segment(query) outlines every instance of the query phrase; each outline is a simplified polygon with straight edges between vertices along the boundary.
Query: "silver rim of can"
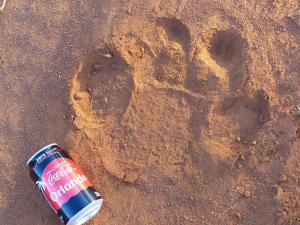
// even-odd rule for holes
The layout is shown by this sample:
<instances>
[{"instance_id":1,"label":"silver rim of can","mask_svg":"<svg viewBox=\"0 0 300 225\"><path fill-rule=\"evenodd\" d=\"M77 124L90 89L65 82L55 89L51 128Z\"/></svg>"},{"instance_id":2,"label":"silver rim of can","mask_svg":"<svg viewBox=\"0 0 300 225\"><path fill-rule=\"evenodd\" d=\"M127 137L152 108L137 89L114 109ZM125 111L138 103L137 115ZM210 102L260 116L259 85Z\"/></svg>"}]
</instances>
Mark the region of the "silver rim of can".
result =
<instances>
[{"instance_id":1,"label":"silver rim of can","mask_svg":"<svg viewBox=\"0 0 300 225\"><path fill-rule=\"evenodd\" d=\"M67 224L68 225L80 225L86 222L98 213L101 208L103 201L103 199L100 199L93 202L85 207L72 217Z\"/></svg>"},{"instance_id":2,"label":"silver rim of can","mask_svg":"<svg viewBox=\"0 0 300 225\"><path fill-rule=\"evenodd\" d=\"M27 167L28 165L33 158L38 154L44 150L52 146L57 145L56 143L51 143L53 144L50 144L44 147L39 150L33 155L32 156L27 162Z\"/></svg>"}]
</instances>

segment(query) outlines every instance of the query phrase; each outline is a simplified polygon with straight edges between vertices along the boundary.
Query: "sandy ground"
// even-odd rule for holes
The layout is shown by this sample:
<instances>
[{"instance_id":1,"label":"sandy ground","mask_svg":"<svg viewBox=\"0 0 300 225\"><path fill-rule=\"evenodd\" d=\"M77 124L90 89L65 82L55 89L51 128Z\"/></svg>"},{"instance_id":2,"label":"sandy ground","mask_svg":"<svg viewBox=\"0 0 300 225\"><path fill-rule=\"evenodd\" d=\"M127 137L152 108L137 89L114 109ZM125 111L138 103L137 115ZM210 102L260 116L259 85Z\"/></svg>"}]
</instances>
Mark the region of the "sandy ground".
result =
<instances>
[{"instance_id":1,"label":"sandy ground","mask_svg":"<svg viewBox=\"0 0 300 225\"><path fill-rule=\"evenodd\" d=\"M6 7L0 14L0 169L0 225L60 224L36 189L28 174L26 163L31 154L44 145L55 142L70 149L70 153L90 178L105 198L104 208L88 225L194 225L243 224L247 225L300 224L300 118L297 114L296 105L300 103L300 16L299 1L295 0L240 0L199 0L125 1L109 0L96 1L8 0Z\"/></svg>"}]
</instances>

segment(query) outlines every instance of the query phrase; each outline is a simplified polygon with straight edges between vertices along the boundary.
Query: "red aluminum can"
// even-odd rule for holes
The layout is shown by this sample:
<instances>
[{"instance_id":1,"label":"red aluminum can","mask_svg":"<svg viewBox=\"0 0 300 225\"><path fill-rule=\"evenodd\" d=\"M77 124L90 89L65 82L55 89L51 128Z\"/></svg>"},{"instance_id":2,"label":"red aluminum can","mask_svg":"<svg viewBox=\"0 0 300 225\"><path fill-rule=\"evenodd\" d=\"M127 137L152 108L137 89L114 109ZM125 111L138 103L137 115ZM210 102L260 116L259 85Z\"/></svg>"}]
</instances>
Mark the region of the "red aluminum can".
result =
<instances>
[{"instance_id":1,"label":"red aluminum can","mask_svg":"<svg viewBox=\"0 0 300 225\"><path fill-rule=\"evenodd\" d=\"M100 194L95 189L79 167L76 164L64 149L62 149L55 143L46 146L37 152L28 160L27 165L29 168L31 177L51 207L63 223L67 225L80 225L86 222L98 212L101 208L103 200Z\"/></svg>"}]
</instances>

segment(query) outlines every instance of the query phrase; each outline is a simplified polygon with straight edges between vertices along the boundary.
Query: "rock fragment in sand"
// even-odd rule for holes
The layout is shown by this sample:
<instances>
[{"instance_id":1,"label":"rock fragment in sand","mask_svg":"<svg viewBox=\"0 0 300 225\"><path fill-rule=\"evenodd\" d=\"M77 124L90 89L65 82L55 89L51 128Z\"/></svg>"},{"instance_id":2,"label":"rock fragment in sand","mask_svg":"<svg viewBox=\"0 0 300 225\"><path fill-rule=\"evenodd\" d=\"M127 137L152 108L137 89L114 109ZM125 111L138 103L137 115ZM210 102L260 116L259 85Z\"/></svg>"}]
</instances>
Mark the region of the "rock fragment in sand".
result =
<instances>
[{"instance_id":1,"label":"rock fragment in sand","mask_svg":"<svg viewBox=\"0 0 300 225\"><path fill-rule=\"evenodd\" d=\"M239 219L242 217L240 213L236 212L234 215Z\"/></svg>"},{"instance_id":2,"label":"rock fragment in sand","mask_svg":"<svg viewBox=\"0 0 300 225\"><path fill-rule=\"evenodd\" d=\"M287 180L287 176L284 174L283 173L280 177L279 181L282 182L286 182Z\"/></svg>"},{"instance_id":3,"label":"rock fragment in sand","mask_svg":"<svg viewBox=\"0 0 300 225\"><path fill-rule=\"evenodd\" d=\"M126 182L131 183L132 183L136 182L139 176L139 174L135 171L127 171L125 175L123 180Z\"/></svg>"},{"instance_id":4,"label":"rock fragment in sand","mask_svg":"<svg viewBox=\"0 0 300 225\"><path fill-rule=\"evenodd\" d=\"M84 123L77 117L76 116L73 122L74 125L79 129L83 129L84 127Z\"/></svg>"},{"instance_id":5,"label":"rock fragment in sand","mask_svg":"<svg viewBox=\"0 0 300 225\"><path fill-rule=\"evenodd\" d=\"M300 116L300 105L298 105L297 108L297 115Z\"/></svg>"},{"instance_id":6,"label":"rock fragment in sand","mask_svg":"<svg viewBox=\"0 0 300 225\"><path fill-rule=\"evenodd\" d=\"M241 161L245 161L245 156L244 155L240 155L240 157L239 157Z\"/></svg>"},{"instance_id":7,"label":"rock fragment in sand","mask_svg":"<svg viewBox=\"0 0 300 225\"><path fill-rule=\"evenodd\" d=\"M101 70L102 66L101 64L95 64L94 63L93 68L98 71Z\"/></svg>"},{"instance_id":8,"label":"rock fragment in sand","mask_svg":"<svg viewBox=\"0 0 300 225\"><path fill-rule=\"evenodd\" d=\"M273 187L274 189L275 198L278 200L283 200L284 198L284 191L280 186L276 185Z\"/></svg>"},{"instance_id":9,"label":"rock fragment in sand","mask_svg":"<svg viewBox=\"0 0 300 225\"><path fill-rule=\"evenodd\" d=\"M0 7L0 11L3 11L6 5L6 0L3 0L3 1Z\"/></svg>"},{"instance_id":10,"label":"rock fragment in sand","mask_svg":"<svg viewBox=\"0 0 300 225\"><path fill-rule=\"evenodd\" d=\"M112 54L109 53L101 55L106 58L112 58L113 57Z\"/></svg>"},{"instance_id":11,"label":"rock fragment in sand","mask_svg":"<svg viewBox=\"0 0 300 225\"><path fill-rule=\"evenodd\" d=\"M80 95L81 94L77 94L77 92L74 96L74 99L77 100L81 100L82 99Z\"/></svg>"},{"instance_id":12,"label":"rock fragment in sand","mask_svg":"<svg viewBox=\"0 0 300 225\"><path fill-rule=\"evenodd\" d=\"M133 8L133 4L132 3L128 3L128 4L126 8L128 14L131 15L132 13Z\"/></svg>"},{"instance_id":13,"label":"rock fragment in sand","mask_svg":"<svg viewBox=\"0 0 300 225\"><path fill-rule=\"evenodd\" d=\"M251 197L251 192L247 190L247 191L244 192L243 195L246 199L247 198Z\"/></svg>"}]
</instances>

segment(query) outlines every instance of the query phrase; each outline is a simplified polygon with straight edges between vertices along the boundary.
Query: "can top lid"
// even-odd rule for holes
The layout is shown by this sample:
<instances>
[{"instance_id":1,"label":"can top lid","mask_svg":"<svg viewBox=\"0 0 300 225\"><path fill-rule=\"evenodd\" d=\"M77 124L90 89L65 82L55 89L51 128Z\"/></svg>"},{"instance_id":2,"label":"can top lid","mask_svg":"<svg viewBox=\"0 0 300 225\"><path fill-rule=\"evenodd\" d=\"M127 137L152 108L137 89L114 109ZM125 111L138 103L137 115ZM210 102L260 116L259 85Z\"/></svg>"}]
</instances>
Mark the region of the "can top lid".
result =
<instances>
[{"instance_id":1,"label":"can top lid","mask_svg":"<svg viewBox=\"0 0 300 225\"><path fill-rule=\"evenodd\" d=\"M51 143L53 144L50 144L44 147L39 150L28 160L26 165L28 166L31 161L40 153L46 149L52 147L52 146L56 146L58 144L54 143Z\"/></svg>"}]
</instances>

